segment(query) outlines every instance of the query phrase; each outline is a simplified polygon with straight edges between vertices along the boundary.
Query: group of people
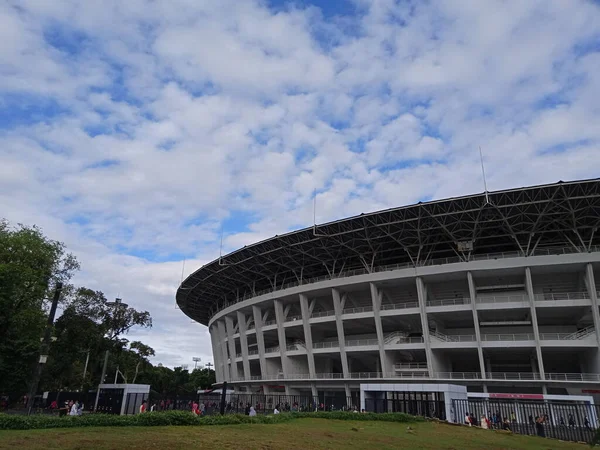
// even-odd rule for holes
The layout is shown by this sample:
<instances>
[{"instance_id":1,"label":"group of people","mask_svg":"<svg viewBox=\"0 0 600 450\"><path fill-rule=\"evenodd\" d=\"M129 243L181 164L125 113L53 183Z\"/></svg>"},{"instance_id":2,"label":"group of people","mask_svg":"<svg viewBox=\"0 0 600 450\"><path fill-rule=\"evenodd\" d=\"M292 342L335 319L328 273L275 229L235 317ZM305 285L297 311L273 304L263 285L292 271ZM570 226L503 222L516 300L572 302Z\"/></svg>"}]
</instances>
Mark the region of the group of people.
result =
<instances>
[{"instance_id":1,"label":"group of people","mask_svg":"<svg viewBox=\"0 0 600 450\"><path fill-rule=\"evenodd\" d=\"M64 402L64 406L59 407L57 400L53 400L50 405L50 411L59 411L59 416L67 416L65 415L74 416L80 416L83 414L84 406L83 402L68 400Z\"/></svg>"},{"instance_id":2,"label":"group of people","mask_svg":"<svg viewBox=\"0 0 600 450\"><path fill-rule=\"evenodd\" d=\"M488 415L482 414L479 423L473 413L466 412L465 415L464 423L470 426L479 426L484 429L500 429L508 431L511 431L510 427L510 423L507 417L502 418L501 414L498 412L492 414L488 412ZM515 413L511 413L511 419L514 422L512 415Z\"/></svg>"}]
</instances>

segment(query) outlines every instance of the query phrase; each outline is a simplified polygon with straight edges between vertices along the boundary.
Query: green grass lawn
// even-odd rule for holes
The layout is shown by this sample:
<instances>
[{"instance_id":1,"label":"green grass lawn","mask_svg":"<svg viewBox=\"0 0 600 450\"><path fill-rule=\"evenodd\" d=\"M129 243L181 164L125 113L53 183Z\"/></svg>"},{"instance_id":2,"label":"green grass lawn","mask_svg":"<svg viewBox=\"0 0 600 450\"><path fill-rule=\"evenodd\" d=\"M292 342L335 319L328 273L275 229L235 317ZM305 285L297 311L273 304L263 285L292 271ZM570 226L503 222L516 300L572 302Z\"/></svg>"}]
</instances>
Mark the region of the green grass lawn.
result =
<instances>
[{"instance_id":1,"label":"green grass lawn","mask_svg":"<svg viewBox=\"0 0 600 450\"><path fill-rule=\"evenodd\" d=\"M127 450L155 448L160 449L185 448L202 449L366 449L497 450L561 450L590 448L584 445L540 438L506 434L473 428L452 426L430 422L411 423L362 422L319 419L297 419L291 422L271 425L251 424L215 426L171 427L115 427L35 430L19 431L0 431L0 449L123 449Z\"/></svg>"}]
</instances>

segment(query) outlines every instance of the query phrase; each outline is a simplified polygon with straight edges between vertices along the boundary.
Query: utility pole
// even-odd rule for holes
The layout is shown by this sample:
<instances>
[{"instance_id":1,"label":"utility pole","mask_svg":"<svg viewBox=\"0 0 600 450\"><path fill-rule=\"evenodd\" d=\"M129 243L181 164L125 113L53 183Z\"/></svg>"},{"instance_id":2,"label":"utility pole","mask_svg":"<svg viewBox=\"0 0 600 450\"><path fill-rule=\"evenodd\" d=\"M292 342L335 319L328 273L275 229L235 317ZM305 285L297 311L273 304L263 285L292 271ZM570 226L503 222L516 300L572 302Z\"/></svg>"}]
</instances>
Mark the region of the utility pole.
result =
<instances>
[{"instance_id":1,"label":"utility pole","mask_svg":"<svg viewBox=\"0 0 600 450\"><path fill-rule=\"evenodd\" d=\"M104 380L106 375L107 367L109 356L109 350L106 350L102 373L100 383L98 386L96 396L94 408L94 412L96 413L99 400L100 390L100 385L104 383ZM114 302L106 302L107 306L113 307L115 310L115 314L120 310L124 310L129 306L121 301L123 300L117 297Z\"/></svg>"},{"instance_id":2,"label":"utility pole","mask_svg":"<svg viewBox=\"0 0 600 450\"><path fill-rule=\"evenodd\" d=\"M88 347L87 353L86 360L83 373L82 380L81 390L83 393L83 390L85 382L85 378L89 361L90 350Z\"/></svg>"},{"instance_id":3,"label":"utility pole","mask_svg":"<svg viewBox=\"0 0 600 450\"><path fill-rule=\"evenodd\" d=\"M95 411L96 413L98 404L100 391L100 385L104 383L104 379L106 375L107 366L108 362L109 354L109 350L106 350L102 373L99 385L98 385L95 402L94 407L94 413Z\"/></svg>"},{"instance_id":4,"label":"utility pole","mask_svg":"<svg viewBox=\"0 0 600 450\"><path fill-rule=\"evenodd\" d=\"M63 286L62 282L57 282L47 323L40 351L39 359L35 369L34 374L30 388L27 406L27 412L29 416L32 410L41 375L43 368L43 366L47 361L53 325L58 303Z\"/></svg>"}]
</instances>

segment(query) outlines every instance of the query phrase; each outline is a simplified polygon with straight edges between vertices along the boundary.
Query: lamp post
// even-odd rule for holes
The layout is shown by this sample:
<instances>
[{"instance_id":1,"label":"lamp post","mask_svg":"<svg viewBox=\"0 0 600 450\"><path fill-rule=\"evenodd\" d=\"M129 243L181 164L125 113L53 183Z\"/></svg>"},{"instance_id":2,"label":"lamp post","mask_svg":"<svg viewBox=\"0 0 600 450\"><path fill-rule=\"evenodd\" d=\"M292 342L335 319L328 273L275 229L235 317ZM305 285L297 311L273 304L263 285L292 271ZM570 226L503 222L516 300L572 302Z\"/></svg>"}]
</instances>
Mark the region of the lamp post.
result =
<instances>
[{"instance_id":1,"label":"lamp post","mask_svg":"<svg viewBox=\"0 0 600 450\"><path fill-rule=\"evenodd\" d=\"M193 357L192 360L193 360L195 364L194 369L195 371L197 368L198 362L202 361L200 357Z\"/></svg>"},{"instance_id":2,"label":"lamp post","mask_svg":"<svg viewBox=\"0 0 600 450\"><path fill-rule=\"evenodd\" d=\"M60 281L56 285L55 291L50 310L38 360L31 385L27 405L27 412L29 416L32 410L43 367L47 360L54 320L54 319L63 285Z\"/></svg>"},{"instance_id":3,"label":"lamp post","mask_svg":"<svg viewBox=\"0 0 600 450\"><path fill-rule=\"evenodd\" d=\"M108 362L109 354L109 350L106 350L102 373L100 382L98 386L94 408L96 412L99 399L100 389L100 385L104 383L104 379L106 375L107 366ZM126 309L128 306L128 304L122 302L122 299L116 298L114 302L106 302L107 305L114 308L116 314L120 310Z\"/></svg>"}]
</instances>

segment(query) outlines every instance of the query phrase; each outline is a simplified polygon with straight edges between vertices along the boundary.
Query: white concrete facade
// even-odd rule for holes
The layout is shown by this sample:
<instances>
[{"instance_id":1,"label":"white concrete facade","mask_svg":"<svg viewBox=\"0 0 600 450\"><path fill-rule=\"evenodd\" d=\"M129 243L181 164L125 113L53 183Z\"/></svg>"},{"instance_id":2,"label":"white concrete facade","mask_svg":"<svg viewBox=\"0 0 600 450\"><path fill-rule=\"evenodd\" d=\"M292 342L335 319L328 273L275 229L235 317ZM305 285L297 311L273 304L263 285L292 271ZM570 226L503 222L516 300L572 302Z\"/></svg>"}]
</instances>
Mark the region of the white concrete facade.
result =
<instances>
[{"instance_id":1,"label":"white concrete facade","mask_svg":"<svg viewBox=\"0 0 600 450\"><path fill-rule=\"evenodd\" d=\"M359 385L367 380L390 383L452 382L467 386L470 392L552 392L557 395L581 393L581 389L600 389L600 314L596 288L600 274L600 252L562 253L538 256L494 255L474 261L393 270L343 277L292 287L241 301L216 313L209 322L218 382L227 381L237 390L277 389L288 394L314 394L318 391L358 392Z\"/></svg>"}]
</instances>

